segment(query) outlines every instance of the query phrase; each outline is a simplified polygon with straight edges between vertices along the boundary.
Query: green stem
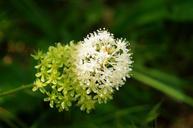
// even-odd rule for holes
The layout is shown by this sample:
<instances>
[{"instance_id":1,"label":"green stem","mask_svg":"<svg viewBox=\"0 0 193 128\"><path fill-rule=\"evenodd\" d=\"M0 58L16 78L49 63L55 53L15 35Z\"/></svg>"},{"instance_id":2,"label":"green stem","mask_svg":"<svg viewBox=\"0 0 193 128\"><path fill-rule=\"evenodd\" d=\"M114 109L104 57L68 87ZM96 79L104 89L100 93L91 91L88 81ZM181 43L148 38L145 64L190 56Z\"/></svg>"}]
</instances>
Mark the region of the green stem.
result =
<instances>
[{"instance_id":1,"label":"green stem","mask_svg":"<svg viewBox=\"0 0 193 128\"><path fill-rule=\"evenodd\" d=\"M23 90L27 88L29 88L33 86L33 84L26 84L28 85L23 85L18 87L4 92L0 92L0 97L12 94L13 93L15 93L19 91Z\"/></svg>"}]
</instances>

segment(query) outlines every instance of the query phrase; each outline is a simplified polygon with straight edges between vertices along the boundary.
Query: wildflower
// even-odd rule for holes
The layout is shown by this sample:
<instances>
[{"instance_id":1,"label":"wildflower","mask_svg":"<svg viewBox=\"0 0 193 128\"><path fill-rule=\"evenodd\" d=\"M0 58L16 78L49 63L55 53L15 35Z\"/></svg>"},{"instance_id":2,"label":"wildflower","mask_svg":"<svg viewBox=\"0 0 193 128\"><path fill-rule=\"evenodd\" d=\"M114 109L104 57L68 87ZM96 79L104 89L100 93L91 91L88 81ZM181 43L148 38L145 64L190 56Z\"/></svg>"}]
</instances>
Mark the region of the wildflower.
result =
<instances>
[{"instance_id":1,"label":"wildflower","mask_svg":"<svg viewBox=\"0 0 193 128\"><path fill-rule=\"evenodd\" d=\"M101 29L88 35L84 40L79 42L75 45L72 41L69 45L62 45L59 43L55 46L50 46L47 53L44 53L40 51L35 55L32 56L39 62L35 67L37 70L33 91L39 90L46 96L44 100L50 102L50 107L56 107L59 111L68 110L73 103L77 103L81 110L85 111L89 113L94 108L96 103L105 103L109 100L113 98L113 92L123 85L128 77L130 77L131 67L132 63L130 50L129 48L129 44L126 40L122 39L115 39L113 35L104 29L102 31Z\"/></svg>"}]
</instances>

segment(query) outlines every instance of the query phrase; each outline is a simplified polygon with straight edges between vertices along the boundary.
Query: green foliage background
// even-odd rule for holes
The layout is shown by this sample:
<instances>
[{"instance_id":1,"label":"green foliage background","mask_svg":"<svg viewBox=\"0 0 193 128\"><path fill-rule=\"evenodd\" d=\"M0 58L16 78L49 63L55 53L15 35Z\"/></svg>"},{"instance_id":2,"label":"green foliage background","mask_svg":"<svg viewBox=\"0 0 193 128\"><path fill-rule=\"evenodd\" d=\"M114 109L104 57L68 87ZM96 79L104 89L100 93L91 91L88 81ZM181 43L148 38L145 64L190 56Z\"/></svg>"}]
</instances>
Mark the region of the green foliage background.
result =
<instances>
[{"instance_id":1,"label":"green foliage background","mask_svg":"<svg viewBox=\"0 0 193 128\"><path fill-rule=\"evenodd\" d=\"M28 89L13 94L8 96L0 97L0 127L5 128L9 127L14 128L62 128L66 127L99 128L107 127L124 128L189 128L193 127L192 115L193 99L191 98L193 91L192 83L193 81L193 58L193 0L187 0L116 0L32 0L0 0L0 94L4 91L26 84L32 83L34 80L35 68L34 70L35 63L30 54L39 49L47 50L48 46L53 45L57 42L62 42L67 43L72 40L78 41L94 30L105 27L113 33L118 38L123 37L130 41L132 47L134 64L133 78L127 80L127 83L114 95L114 99L106 104L98 105L94 111L89 114L80 111L78 107L74 107L68 112L59 112L55 109L50 109L48 103L43 102L43 96L39 93L35 93Z\"/></svg>"}]
</instances>

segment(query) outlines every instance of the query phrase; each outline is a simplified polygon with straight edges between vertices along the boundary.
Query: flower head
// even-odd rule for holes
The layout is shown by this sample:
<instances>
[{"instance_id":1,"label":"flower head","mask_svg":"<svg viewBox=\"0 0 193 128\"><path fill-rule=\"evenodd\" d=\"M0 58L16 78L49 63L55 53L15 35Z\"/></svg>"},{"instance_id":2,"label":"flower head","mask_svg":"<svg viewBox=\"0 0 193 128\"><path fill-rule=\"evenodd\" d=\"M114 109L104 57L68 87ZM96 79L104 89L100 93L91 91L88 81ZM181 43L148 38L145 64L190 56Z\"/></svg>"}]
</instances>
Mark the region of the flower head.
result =
<instances>
[{"instance_id":1,"label":"flower head","mask_svg":"<svg viewBox=\"0 0 193 128\"><path fill-rule=\"evenodd\" d=\"M123 85L126 79L126 77L130 77L131 65L132 63L130 49L128 49L129 44L126 40L122 39L115 39L113 35L106 30L105 29L101 30L101 29L88 35L87 36L79 45L76 58L76 73L78 78L80 82L80 86L81 86L86 89L87 93L87 94L92 93L96 94L94 98L100 99L101 102L105 102L109 98L105 97L103 98L107 93L111 94L112 93L114 88L119 89L119 87ZM102 101L101 99L100 97L102 97Z\"/></svg>"}]
</instances>

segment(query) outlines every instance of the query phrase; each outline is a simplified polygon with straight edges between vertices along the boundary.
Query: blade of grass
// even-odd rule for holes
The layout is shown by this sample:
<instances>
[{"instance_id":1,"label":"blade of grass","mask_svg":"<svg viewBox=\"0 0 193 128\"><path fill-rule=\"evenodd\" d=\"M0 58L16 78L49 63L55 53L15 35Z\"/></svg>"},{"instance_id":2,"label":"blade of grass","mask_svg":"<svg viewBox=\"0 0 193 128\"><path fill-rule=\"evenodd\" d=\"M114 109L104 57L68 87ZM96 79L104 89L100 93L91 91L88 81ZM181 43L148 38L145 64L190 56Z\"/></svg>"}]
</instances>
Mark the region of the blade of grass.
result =
<instances>
[{"instance_id":1,"label":"blade of grass","mask_svg":"<svg viewBox=\"0 0 193 128\"><path fill-rule=\"evenodd\" d=\"M147 118L143 121L146 123L154 121L158 116L159 114L159 109L161 105L162 102L159 102L159 103L155 105L152 109L147 115Z\"/></svg>"},{"instance_id":2,"label":"blade of grass","mask_svg":"<svg viewBox=\"0 0 193 128\"><path fill-rule=\"evenodd\" d=\"M150 86L158 90L175 99L188 104L192 106L193 106L193 98L189 96L188 96L182 92L176 89L172 88L172 86L168 85L167 84L160 81L156 79L155 79L152 77L139 71L133 71L134 76L133 77L137 80Z\"/></svg>"},{"instance_id":3,"label":"blade of grass","mask_svg":"<svg viewBox=\"0 0 193 128\"><path fill-rule=\"evenodd\" d=\"M147 68L143 66L139 65L135 65L134 68L135 66L135 70L140 71L149 75L158 80L168 84L169 85L171 85L176 88L180 90L181 89L188 88L189 86L187 88L187 81L184 80L179 78L174 74L168 73L166 73L157 69Z\"/></svg>"}]
</instances>

